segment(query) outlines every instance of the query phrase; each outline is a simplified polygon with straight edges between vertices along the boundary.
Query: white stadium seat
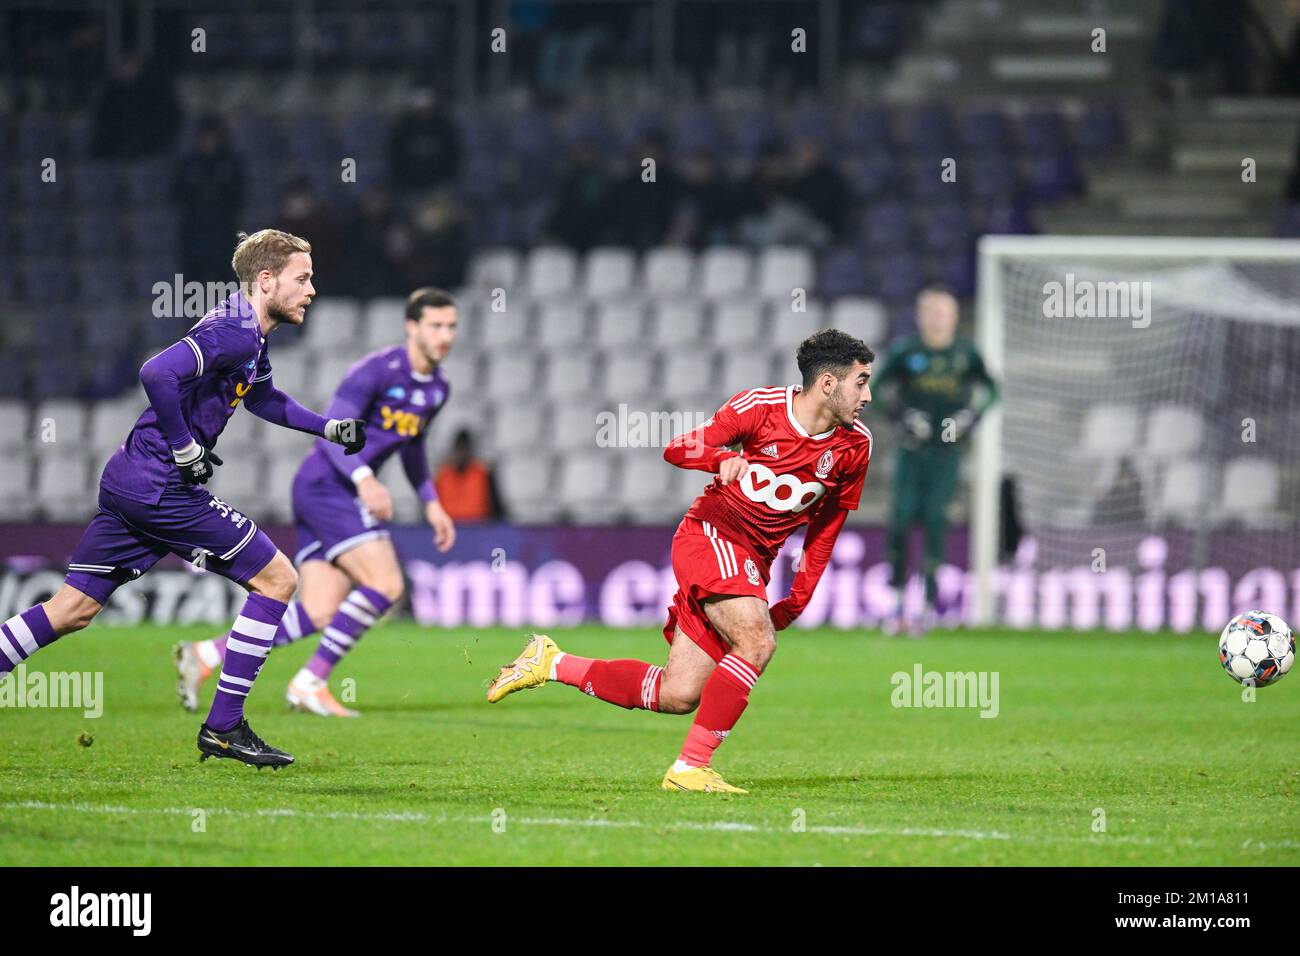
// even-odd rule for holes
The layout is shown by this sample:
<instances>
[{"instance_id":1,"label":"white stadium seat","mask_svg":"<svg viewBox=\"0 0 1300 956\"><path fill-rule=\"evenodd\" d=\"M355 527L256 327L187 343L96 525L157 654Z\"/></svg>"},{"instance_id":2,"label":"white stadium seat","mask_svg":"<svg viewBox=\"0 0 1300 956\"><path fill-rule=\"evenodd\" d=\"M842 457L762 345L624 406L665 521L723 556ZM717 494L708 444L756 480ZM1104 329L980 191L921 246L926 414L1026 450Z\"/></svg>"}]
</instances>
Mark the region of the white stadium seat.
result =
<instances>
[{"instance_id":1,"label":"white stadium seat","mask_svg":"<svg viewBox=\"0 0 1300 956\"><path fill-rule=\"evenodd\" d=\"M807 301L805 311L794 311L788 303L774 303L770 315L770 326L769 337L771 341L785 349L793 360L794 351L804 339L818 330L826 327L826 317L824 309L820 302Z\"/></svg>"},{"instance_id":2,"label":"white stadium seat","mask_svg":"<svg viewBox=\"0 0 1300 956\"><path fill-rule=\"evenodd\" d=\"M0 405L0 449L9 449L26 445L30 436L28 429L29 408L26 402L17 400L1 400Z\"/></svg>"},{"instance_id":3,"label":"white stadium seat","mask_svg":"<svg viewBox=\"0 0 1300 956\"><path fill-rule=\"evenodd\" d=\"M1146 439L1143 449L1144 455L1153 459L1162 460L1186 456L1196 452L1201 446L1204 428L1202 418L1196 409L1185 406L1166 404L1154 408L1147 420Z\"/></svg>"},{"instance_id":4,"label":"white stadium seat","mask_svg":"<svg viewBox=\"0 0 1300 956\"><path fill-rule=\"evenodd\" d=\"M540 384L535 353L529 350L499 352L488 356L482 386L485 392L497 399L507 396L515 397L524 396L534 400Z\"/></svg>"},{"instance_id":5,"label":"white stadium seat","mask_svg":"<svg viewBox=\"0 0 1300 956\"><path fill-rule=\"evenodd\" d=\"M748 289L752 272L752 256L748 250L740 247L709 247L700 257L700 293L709 299L742 293Z\"/></svg>"},{"instance_id":6,"label":"white stadium seat","mask_svg":"<svg viewBox=\"0 0 1300 956\"><path fill-rule=\"evenodd\" d=\"M1223 473L1223 485L1218 515L1223 519L1241 521L1251 525L1265 525L1276 517L1281 485L1281 474L1278 466L1274 461L1258 456L1240 456L1228 462Z\"/></svg>"},{"instance_id":7,"label":"white stadium seat","mask_svg":"<svg viewBox=\"0 0 1300 956\"><path fill-rule=\"evenodd\" d=\"M617 408L610 408L608 404L592 400L585 396L555 403L552 407L552 446L559 451L595 449L598 429L598 415L603 411L616 412Z\"/></svg>"},{"instance_id":8,"label":"white stadium seat","mask_svg":"<svg viewBox=\"0 0 1300 956\"><path fill-rule=\"evenodd\" d=\"M617 492L617 456L605 449L590 453L566 456L559 461L558 497L562 507L580 523L601 523L610 520L621 508L621 497Z\"/></svg>"},{"instance_id":9,"label":"white stadium seat","mask_svg":"<svg viewBox=\"0 0 1300 956\"><path fill-rule=\"evenodd\" d=\"M32 440L37 443L82 443L85 439L88 414L86 406L79 401L67 399L42 401L34 410L31 422L31 430Z\"/></svg>"},{"instance_id":10,"label":"white stadium seat","mask_svg":"<svg viewBox=\"0 0 1300 956\"><path fill-rule=\"evenodd\" d=\"M238 454L233 446L228 446L224 433L219 444L224 464L216 469L214 475L206 487L216 496L237 508L246 511L257 519L261 501L267 490L265 459L259 450L243 446Z\"/></svg>"},{"instance_id":11,"label":"white stadium seat","mask_svg":"<svg viewBox=\"0 0 1300 956\"><path fill-rule=\"evenodd\" d=\"M660 380L664 391L670 395L689 394L697 392L715 383L713 354L709 349L689 348L671 352L664 357L663 370Z\"/></svg>"},{"instance_id":12,"label":"white stadium seat","mask_svg":"<svg viewBox=\"0 0 1300 956\"><path fill-rule=\"evenodd\" d=\"M732 393L745 389L771 386L781 384L780 380L772 376L772 365L767 352L738 351L723 353L719 383Z\"/></svg>"},{"instance_id":13,"label":"white stadium seat","mask_svg":"<svg viewBox=\"0 0 1300 956\"><path fill-rule=\"evenodd\" d=\"M1172 521L1189 526L1196 525L1205 512L1207 502L1211 500L1211 476L1209 468L1204 462L1196 459L1185 459L1173 462L1165 472L1153 510L1153 517L1158 521Z\"/></svg>"},{"instance_id":14,"label":"white stadium seat","mask_svg":"<svg viewBox=\"0 0 1300 956\"><path fill-rule=\"evenodd\" d=\"M603 391L612 405L616 407L618 403L627 401L629 396L640 395L651 389L654 379L654 365L652 357L645 351L621 351L607 354L603 363L604 381Z\"/></svg>"},{"instance_id":15,"label":"white stadium seat","mask_svg":"<svg viewBox=\"0 0 1300 956\"><path fill-rule=\"evenodd\" d=\"M147 404L145 396L132 393L126 397L98 402L92 406L88 424L88 444L98 459L104 458L123 443Z\"/></svg>"},{"instance_id":16,"label":"white stadium seat","mask_svg":"<svg viewBox=\"0 0 1300 956\"><path fill-rule=\"evenodd\" d=\"M541 246L533 249L527 254L523 269L523 290L530 298L544 298L568 293L575 288L577 275L577 256L571 249L558 246Z\"/></svg>"},{"instance_id":17,"label":"white stadium seat","mask_svg":"<svg viewBox=\"0 0 1300 956\"><path fill-rule=\"evenodd\" d=\"M613 349L645 341L648 325L648 311L645 301L636 298L626 299L621 298L596 304L592 342L599 349Z\"/></svg>"},{"instance_id":18,"label":"white stadium seat","mask_svg":"<svg viewBox=\"0 0 1300 956\"><path fill-rule=\"evenodd\" d=\"M630 249L619 247L598 247L588 253L584 265L582 286L584 295L591 300L621 295L631 290L636 278L636 261L634 253Z\"/></svg>"},{"instance_id":19,"label":"white stadium seat","mask_svg":"<svg viewBox=\"0 0 1300 956\"><path fill-rule=\"evenodd\" d=\"M534 402L516 404L499 408L495 418L495 426L492 436L492 446L499 457L517 454L545 446L548 429L548 414L543 404Z\"/></svg>"},{"instance_id":20,"label":"white stadium seat","mask_svg":"<svg viewBox=\"0 0 1300 956\"><path fill-rule=\"evenodd\" d=\"M657 300L652 307L655 321L652 341L659 349L678 349L698 342L703 338L704 326L704 304L701 300L680 296Z\"/></svg>"},{"instance_id":21,"label":"white stadium seat","mask_svg":"<svg viewBox=\"0 0 1300 956\"><path fill-rule=\"evenodd\" d=\"M508 248L483 249L475 254L470 264L468 272L468 284L475 289L488 292L497 287L510 291L518 282L521 270L520 253Z\"/></svg>"},{"instance_id":22,"label":"white stadium seat","mask_svg":"<svg viewBox=\"0 0 1300 956\"><path fill-rule=\"evenodd\" d=\"M869 297L847 296L835 300L830 307L828 326L840 329L863 340L883 359L886 344L889 337L889 318L883 303Z\"/></svg>"},{"instance_id":23,"label":"white stadium seat","mask_svg":"<svg viewBox=\"0 0 1300 956\"><path fill-rule=\"evenodd\" d=\"M765 340L765 318L763 304L758 300L746 297L725 299L718 302L713 313L713 341L720 349L751 349Z\"/></svg>"},{"instance_id":24,"label":"white stadium seat","mask_svg":"<svg viewBox=\"0 0 1300 956\"><path fill-rule=\"evenodd\" d=\"M360 328L360 337L368 351L370 341L378 341L383 344L397 343L404 340L404 313L406 302L405 298L397 297L377 297L366 301L362 309ZM354 340L351 347L355 350L358 343Z\"/></svg>"},{"instance_id":25,"label":"white stadium seat","mask_svg":"<svg viewBox=\"0 0 1300 956\"><path fill-rule=\"evenodd\" d=\"M648 250L643 260L641 280L643 291L656 296L685 293L691 289L696 265L694 253L687 247L664 246Z\"/></svg>"},{"instance_id":26,"label":"white stadium seat","mask_svg":"<svg viewBox=\"0 0 1300 956\"><path fill-rule=\"evenodd\" d=\"M1131 405L1103 403L1089 406L1083 421L1079 449L1085 457L1097 459L1117 459L1138 448L1140 416L1137 408Z\"/></svg>"},{"instance_id":27,"label":"white stadium seat","mask_svg":"<svg viewBox=\"0 0 1300 956\"><path fill-rule=\"evenodd\" d=\"M32 494L31 483L31 462L25 449L19 447L0 456L0 512L5 518L23 520L30 519L35 513L36 502Z\"/></svg>"},{"instance_id":28,"label":"white stadium seat","mask_svg":"<svg viewBox=\"0 0 1300 956\"><path fill-rule=\"evenodd\" d=\"M90 517L96 511L96 497L92 488L92 472L88 458L82 449L44 450L36 456L36 497L41 509L49 520L66 521L79 521Z\"/></svg>"},{"instance_id":29,"label":"white stadium seat","mask_svg":"<svg viewBox=\"0 0 1300 956\"><path fill-rule=\"evenodd\" d=\"M534 342L536 347L551 349L556 348L572 347L588 341L587 312L581 300L565 300L543 304L537 311Z\"/></svg>"},{"instance_id":30,"label":"white stadium seat","mask_svg":"<svg viewBox=\"0 0 1300 956\"><path fill-rule=\"evenodd\" d=\"M548 456L541 455L532 457L511 456L503 458L496 468L497 485L512 523L529 524L543 523L554 520L559 513L560 507L555 491L552 462Z\"/></svg>"},{"instance_id":31,"label":"white stadium seat","mask_svg":"<svg viewBox=\"0 0 1300 956\"><path fill-rule=\"evenodd\" d=\"M787 246L767 246L760 253L757 266L759 274L758 281L760 295L764 298L786 303L791 301L793 289L802 289L806 297L812 294L816 279L816 267L812 255L806 248Z\"/></svg>"},{"instance_id":32,"label":"white stadium seat","mask_svg":"<svg viewBox=\"0 0 1300 956\"><path fill-rule=\"evenodd\" d=\"M304 325L303 344L316 351L356 347L357 329L361 313L360 303L356 299L333 297L324 297L315 301L308 309Z\"/></svg>"},{"instance_id":33,"label":"white stadium seat","mask_svg":"<svg viewBox=\"0 0 1300 956\"><path fill-rule=\"evenodd\" d=\"M545 391L550 397L558 398L590 391L595 384L598 370L604 365L594 350L579 347L549 352L546 360Z\"/></svg>"},{"instance_id":34,"label":"white stadium seat","mask_svg":"<svg viewBox=\"0 0 1300 956\"><path fill-rule=\"evenodd\" d=\"M503 311L493 311L491 307L484 307L475 318L479 328L479 342L486 351L520 347L530 339L532 327L532 310L527 299L519 294L504 299L505 307Z\"/></svg>"}]
</instances>

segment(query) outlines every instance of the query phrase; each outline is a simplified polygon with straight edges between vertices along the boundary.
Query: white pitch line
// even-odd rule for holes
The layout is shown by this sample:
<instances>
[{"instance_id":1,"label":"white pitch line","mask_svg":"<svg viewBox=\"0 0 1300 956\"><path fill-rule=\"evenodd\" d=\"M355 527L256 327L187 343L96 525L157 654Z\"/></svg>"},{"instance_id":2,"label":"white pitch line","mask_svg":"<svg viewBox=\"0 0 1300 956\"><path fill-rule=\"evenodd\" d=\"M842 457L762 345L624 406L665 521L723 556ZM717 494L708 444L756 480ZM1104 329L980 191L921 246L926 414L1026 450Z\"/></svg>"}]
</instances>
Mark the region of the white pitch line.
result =
<instances>
[{"instance_id":1,"label":"white pitch line","mask_svg":"<svg viewBox=\"0 0 1300 956\"><path fill-rule=\"evenodd\" d=\"M847 825L808 825L803 831L735 821L678 821L649 823L636 820L614 820L603 818L515 817L507 815L506 823L524 826L610 829L645 829L724 833L731 832L773 835L798 832L837 836L920 837L1018 843L1086 843L1094 845L1168 843L1187 847L1224 848L1222 844L1185 838L1159 841L1149 837L1124 835L1050 836L1019 836L999 831L898 827L874 827ZM496 822L492 815L452 817L415 812L389 812L369 813L301 810L292 808L241 809L192 807L137 808L112 805L19 801L0 804L0 810L40 810L113 815L159 815L192 816L195 810L218 816L448 824L452 823L487 824ZM1239 849L1259 849L1294 846L1294 841L1284 840L1267 844L1249 838Z\"/></svg>"}]
</instances>

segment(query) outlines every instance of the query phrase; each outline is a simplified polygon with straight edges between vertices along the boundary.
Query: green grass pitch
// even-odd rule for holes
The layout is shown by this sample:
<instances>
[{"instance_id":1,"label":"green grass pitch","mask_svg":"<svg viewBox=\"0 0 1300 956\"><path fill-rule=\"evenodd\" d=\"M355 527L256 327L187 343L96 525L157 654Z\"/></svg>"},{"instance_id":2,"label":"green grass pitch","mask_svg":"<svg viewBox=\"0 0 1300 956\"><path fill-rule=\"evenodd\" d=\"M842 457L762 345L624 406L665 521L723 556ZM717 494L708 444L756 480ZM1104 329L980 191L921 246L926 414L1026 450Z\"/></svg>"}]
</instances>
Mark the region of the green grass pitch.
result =
<instances>
[{"instance_id":1,"label":"green grass pitch","mask_svg":"<svg viewBox=\"0 0 1300 956\"><path fill-rule=\"evenodd\" d=\"M788 632L716 763L729 780L753 791L747 798L661 792L658 784L687 730L687 717L623 711L556 684L486 704L485 683L524 643L516 631L433 630L398 621L377 627L335 674L355 679L358 721L327 720L286 712L282 696L287 680L315 646L312 641L272 653L248 707L258 733L296 754L298 764L276 774L221 760L199 764L194 742L200 716L183 713L176 702L169 646L179 637L206 637L207 628L95 628L64 640L36 659L42 670L104 671L105 713L97 720L72 710L0 709L0 859L3 865L777 864L1295 865L1300 863L1299 756L1300 677L1285 679L1249 704L1217 664L1215 640L1209 635L952 632L914 641L871 633ZM977 710L895 708L890 677L919 663L928 671L998 671L999 716L981 719ZM631 632L590 627L554 632L561 646L584 655L664 660L666 646L654 630Z\"/></svg>"}]
</instances>

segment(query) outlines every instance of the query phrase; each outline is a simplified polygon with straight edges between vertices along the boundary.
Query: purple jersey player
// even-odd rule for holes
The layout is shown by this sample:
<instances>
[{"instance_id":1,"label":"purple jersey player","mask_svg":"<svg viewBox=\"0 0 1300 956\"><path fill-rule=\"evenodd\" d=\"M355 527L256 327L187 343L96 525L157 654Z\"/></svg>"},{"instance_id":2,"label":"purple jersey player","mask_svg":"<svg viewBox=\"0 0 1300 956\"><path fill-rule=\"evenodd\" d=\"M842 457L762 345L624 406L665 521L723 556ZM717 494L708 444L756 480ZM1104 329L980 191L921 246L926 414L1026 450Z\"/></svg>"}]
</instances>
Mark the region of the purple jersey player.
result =
<instances>
[{"instance_id":1,"label":"purple jersey player","mask_svg":"<svg viewBox=\"0 0 1300 956\"><path fill-rule=\"evenodd\" d=\"M454 524L438 501L428 470L423 441L428 425L447 400L450 389L439 367L455 341L458 314L453 298L441 289L421 288L409 295L405 311L406 343L372 353L353 365L339 386L329 410L331 417L365 420L368 439L362 454L350 458L328 442L317 442L296 473L292 493L299 548L296 560L301 569L301 598L291 604L273 637L274 645L286 644L324 629L317 652L290 682L286 698L294 708L324 716L357 716L332 696L327 683L333 667L403 594L403 575L384 523L392 517L392 498L375 473L396 452L410 483L420 496L439 551L449 550L455 538ZM226 637L177 646L182 705L195 710L201 684L228 656L231 645Z\"/></svg>"},{"instance_id":2,"label":"purple jersey player","mask_svg":"<svg viewBox=\"0 0 1300 956\"><path fill-rule=\"evenodd\" d=\"M242 706L265 659L298 581L293 565L246 514L202 488L222 461L213 451L225 424L241 403L258 416L277 425L316 434L358 453L365 444L365 423L350 416L328 419L307 409L273 386L266 336L281 323L301 325L313 296L311 247L304 239L270 229L241 236L232 263L242 288L209 313L178 342L147 361L139 373L150 404L105 467L100 481L99 508L73 553L65 584L50 600L13 617L0 628L0 676L58 638L88 625L118 586L145 573L166 554L176 554L242 584L250 593L228 636L227 657L209 716L198 734L201 755L233 758L256 766L292 764L294 757L268 745L249 728Z\"/></svg>"}]
</instances>

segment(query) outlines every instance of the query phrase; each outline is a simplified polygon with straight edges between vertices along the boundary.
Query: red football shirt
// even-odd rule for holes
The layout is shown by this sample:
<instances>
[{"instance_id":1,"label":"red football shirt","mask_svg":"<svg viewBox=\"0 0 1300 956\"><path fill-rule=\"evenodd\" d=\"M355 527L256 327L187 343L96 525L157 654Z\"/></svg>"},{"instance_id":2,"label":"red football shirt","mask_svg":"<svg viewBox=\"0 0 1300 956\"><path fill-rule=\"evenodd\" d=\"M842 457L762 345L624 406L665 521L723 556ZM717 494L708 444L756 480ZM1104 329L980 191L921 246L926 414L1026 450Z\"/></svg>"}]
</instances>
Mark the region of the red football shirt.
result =
<instances>
[{"instance_id":1,"label":"red football shirt","mask_svg":"<svg viewBox=\"0 0 1300 956\"><path fill-rule=\"evenodd\" d=\"M724 487L716 477L687 511L687 516L712 523L725 535L747 542L769 567L788 536L824 508L857 509L873 445L870 430L860 421L810 436L794 417L792 400L801 389L800 385L751 389L733 396L713 417L689 435L675 441L664 457L680 465L717 472L716 453L720 446L740 445L740 452L749 464L744 477Z\"/></svg>"}]
</instances>

